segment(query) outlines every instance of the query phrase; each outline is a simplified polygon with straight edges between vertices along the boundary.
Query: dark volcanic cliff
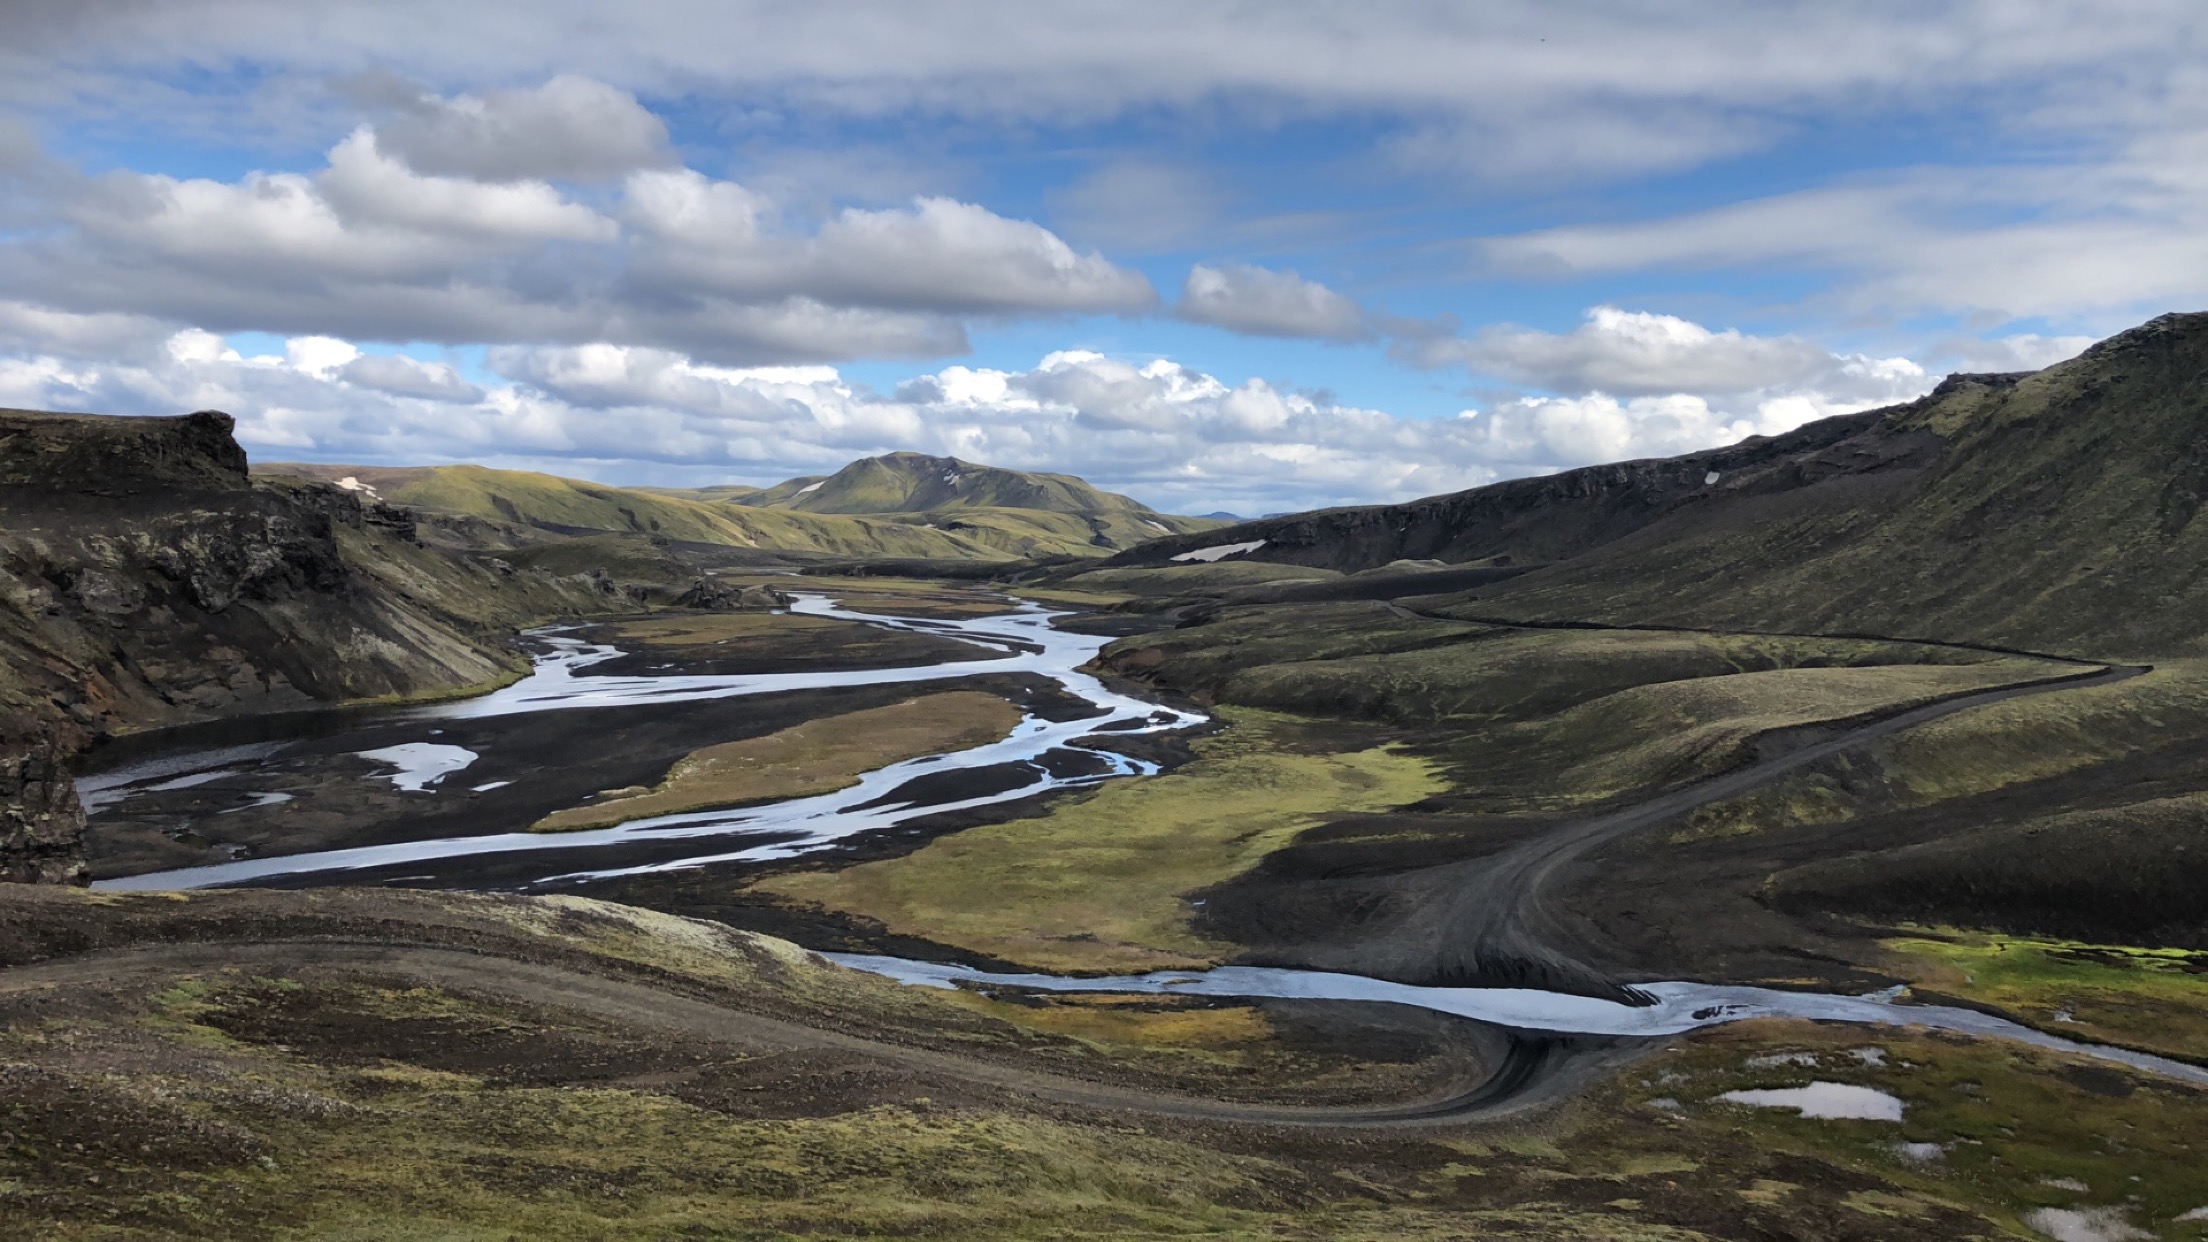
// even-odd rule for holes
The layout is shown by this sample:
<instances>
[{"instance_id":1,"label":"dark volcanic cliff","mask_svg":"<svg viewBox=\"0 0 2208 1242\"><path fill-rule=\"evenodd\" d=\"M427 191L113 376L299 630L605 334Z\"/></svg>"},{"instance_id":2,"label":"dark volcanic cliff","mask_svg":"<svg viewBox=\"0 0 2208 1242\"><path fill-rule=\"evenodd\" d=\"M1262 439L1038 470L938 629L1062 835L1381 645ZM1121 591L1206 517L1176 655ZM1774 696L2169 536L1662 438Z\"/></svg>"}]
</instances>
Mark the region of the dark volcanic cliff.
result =
<instances>
[{"instance_id":1,"label":"dark volcanic cliff","mask_svg":"<svg viewBox=\"0 0 2208 1242\"><path fill-rule=\"evenodd\" d=\"M521 666L509 640L513 626L562 614L624 606L590 582L453 556L419 544L410 515L319 484L251 480L229 416L208 411L179 418L127 418L0 411L0 855L0 880L65 881L81 878L81 814L68 770L76 754L101 736L187 720L367 697L446 691L507 676Z\"/></svg>"}]
</instances>

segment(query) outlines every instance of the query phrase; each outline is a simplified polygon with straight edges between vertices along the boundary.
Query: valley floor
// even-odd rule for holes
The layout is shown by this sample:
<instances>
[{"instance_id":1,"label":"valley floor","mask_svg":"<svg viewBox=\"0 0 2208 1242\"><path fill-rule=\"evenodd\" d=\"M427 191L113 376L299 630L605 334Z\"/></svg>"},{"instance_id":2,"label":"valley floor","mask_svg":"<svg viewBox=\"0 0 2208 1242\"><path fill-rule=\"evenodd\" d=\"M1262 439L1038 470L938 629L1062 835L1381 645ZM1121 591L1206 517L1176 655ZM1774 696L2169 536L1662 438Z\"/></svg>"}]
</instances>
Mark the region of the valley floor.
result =
<instances>
[{"instance_id":1,"label":"valley floor","mask_svg":"<svg viewBox=\"0 0 2208 1242\"><path fill-rule=\"evenodd\" d=\"M1234 606L1192 572L1057 583L1054 595L1157 618L1105 652L1104 671L1205 705L1223 728L1126 743L1166 772L916 822L822 855L628 876L564 889L611 901L357 888L157 895L36 891L0 904L0 1236L704 1237L1953 1238L2031 1236L2208 1238L2208 1093L2162 1078L1997 1040L1792 1022L1743 1023L1661 1043L1527 1045L1486 1027L1395 1007L907 988L831 967L781 941L1047 970L1109 972L1254 960L1445 984L1528 984L1596 992L1640 979L1685 978L1857 991L1902 983L1921 998L1989 1007L2055 1033L2208 1062L2208 953L2193 874L2208 778L2208 687L2183 659L2136 671L1925 643L1513 626L1367 599ZM1041 717L1070 708L1031 678L985 673L937 686L883 685L703 703L484 720L441 739L482 756L463 785L422 797L376 775L351 732L267 766L129 799L94 819L95 858L110 876L203 860L599 819L679 793L678 764L775 762L771 738L947 690L987 693ZM618 623L594 631L631 652L620 672L910 666L946 655L928 636L749 615ZM1008 606L983 591L869 579L827 586L855 607L954 619ZM1404 1121L1509 1069L1532 1086L1510 1106ZM1816 1117L1755 1101L1798 1088L1857 1116ZM320 878L409 882L397 871ZM943 711L944 729L990 727Z\"/></svg>"}]
</instances>

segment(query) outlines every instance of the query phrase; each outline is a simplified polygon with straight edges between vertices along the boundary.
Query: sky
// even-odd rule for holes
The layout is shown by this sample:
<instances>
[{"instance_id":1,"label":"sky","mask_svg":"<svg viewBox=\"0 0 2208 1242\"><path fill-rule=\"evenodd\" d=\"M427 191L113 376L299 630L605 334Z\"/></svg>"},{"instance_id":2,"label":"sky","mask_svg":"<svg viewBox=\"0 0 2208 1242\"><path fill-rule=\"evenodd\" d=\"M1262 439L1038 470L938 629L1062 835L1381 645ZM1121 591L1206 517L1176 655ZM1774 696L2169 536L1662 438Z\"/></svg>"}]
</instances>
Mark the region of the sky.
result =
<instances>
[{"instance_id":1,"label":"sky","mask_svg":"<svg viewBox=\"0 0 2208 1242\"><path fill-rule=\"evenodd\" d=\"M1076 474L1169 511L1254 513L1404 499L1587 464L1694 450L1920 396L1949 372L2040 368L2159 313L2208 306L2208 8L2193 0L2015 0L1390 3L896 0L442 0L12 0L0 8L0 406L129 414L228 410L255 461L479 463L627 484L769 483L895 449Z\"/></svg>"}]
</instances>

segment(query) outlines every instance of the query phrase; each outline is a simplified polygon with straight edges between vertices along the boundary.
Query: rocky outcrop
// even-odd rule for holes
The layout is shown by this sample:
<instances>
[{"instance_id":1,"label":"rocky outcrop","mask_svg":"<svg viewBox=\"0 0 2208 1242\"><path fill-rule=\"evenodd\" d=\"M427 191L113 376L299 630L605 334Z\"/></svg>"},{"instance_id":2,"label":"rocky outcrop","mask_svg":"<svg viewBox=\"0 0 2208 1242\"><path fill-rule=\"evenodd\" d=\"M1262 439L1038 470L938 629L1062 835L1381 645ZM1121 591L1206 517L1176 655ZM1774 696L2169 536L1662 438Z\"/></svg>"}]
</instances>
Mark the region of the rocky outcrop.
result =
<instances>
[{"instance_id":1,"label":"rocky outcrop","mask_svg":"<svg viewBox=\"0 0 2208 1242\"><path fill-rule=\"evenodd\" d=\"M69 761L82 743L81 732L53 713L38 711L28 703L0 704L0 882L37 883L81 883L87 878L81 845L85 818L69 772Z\"/></svg>"},{"instance_id":2,"label":"rocky outcrop","mask_svg":"<svg viewBox=\"0 0 2208 1242\"><path fill-rule=\"evenodd\" d=\"M673 601L676 607L714 611L764 611L787 606L791 601L791 596L761 585L753 585L737 588L708 577L699 577L690 588Z\"/></svg>"},{"instance_id":3,"label":"rocky outcrop","mask_svg":"<svg viewBox=\"0 0 2208 1242\"><path fill-rule=\"evenodd\" d=\"M9 409L0 410L0 489L104 497L159 496L176 492L241 491L249 487L247 455L233 438L234 420L223 412L203 411L177 418L160 418L71 415Z\"/></svg>"},{"instance_id":4,"label":"rocky outcrop","mask_svg":"<svg viewBox=\"0 0 2208 1242\"><path fill-rule=\"evenodd\" d=\"M79 880L83 820L68 772L78 751L108 735L191 720L361 698L448 691L506 676L522 664L510 641L514 627L562 615L629 610L634 602L553 574L490 565L421 544L412 513L339 488L301 480L253 480L227 415L208 411L177 418L121 418L0 410L0 675L0 879Z\"/></svg>"}]
</instances>

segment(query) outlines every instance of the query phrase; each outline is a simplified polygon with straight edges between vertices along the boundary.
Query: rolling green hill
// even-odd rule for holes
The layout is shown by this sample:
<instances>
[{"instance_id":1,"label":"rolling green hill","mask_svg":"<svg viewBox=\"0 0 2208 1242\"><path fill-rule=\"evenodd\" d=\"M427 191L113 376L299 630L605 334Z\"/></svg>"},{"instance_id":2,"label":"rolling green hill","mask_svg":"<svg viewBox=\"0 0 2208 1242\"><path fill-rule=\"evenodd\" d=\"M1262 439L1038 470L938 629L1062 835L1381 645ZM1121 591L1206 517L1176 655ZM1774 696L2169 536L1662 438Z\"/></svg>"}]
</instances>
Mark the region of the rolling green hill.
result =
<instances>
[{"instance_id":1,"label":"rolling green hill","mask_svg":"<svg viewBox=\"0 0 2208 1242\"><path fill-rule=\"evenodd\" d=\"M915 453L894 453L854 461L832 475L797 477L738 501L747 505L828 514L891 514L974 508L1032 510L1078 514L1120 512L1150 515L1153 511L1126 496L1101 491L1075 476L1014 471Z\"/></svg>"},{"instance_id":2,"label":"rolling green hill","mask_svg":"<svg viewBox=\"0 0 2208 1242\"><path fill-rule=\"evenodd\" d=\"M392 503L567 533L583 531L635 532L683 541L834 557L991 560L1070 554L1100 556L1161 536L1217 526L1218 522L1157 514L1127 497L1102 492L1071 476L1023 474L909 453L858 461L827 480L793 480L764 490L735 485L693 489L615 487L541 474L468 466L390 467L281 463L255 467L260 473L298 475L345 486Z\"/></svg>"},{"instance_id":3,"label":"rolling green hill","mask_svg":"<svg viewBox=\"0 0 2208 1242\"><path fill-rule=\"evenodd\" d=\"M463 514L565 533L592 531L643 533L680 541L837 556L871 557L898 556L949 559L1003 559L1011 554L980 542L905 521L819 516L757 509L693 498L682 494L611 487L549 475L466 466L399 468L283 464L260 467L267 474L297 474L340 483L348 477L388 502L439 512Z\"/></svg>"}]
</instances>

